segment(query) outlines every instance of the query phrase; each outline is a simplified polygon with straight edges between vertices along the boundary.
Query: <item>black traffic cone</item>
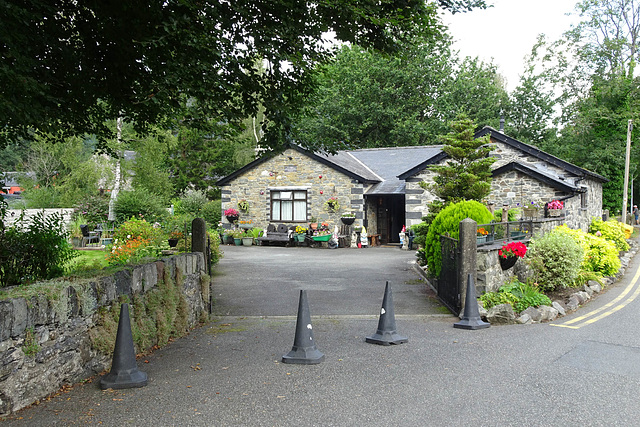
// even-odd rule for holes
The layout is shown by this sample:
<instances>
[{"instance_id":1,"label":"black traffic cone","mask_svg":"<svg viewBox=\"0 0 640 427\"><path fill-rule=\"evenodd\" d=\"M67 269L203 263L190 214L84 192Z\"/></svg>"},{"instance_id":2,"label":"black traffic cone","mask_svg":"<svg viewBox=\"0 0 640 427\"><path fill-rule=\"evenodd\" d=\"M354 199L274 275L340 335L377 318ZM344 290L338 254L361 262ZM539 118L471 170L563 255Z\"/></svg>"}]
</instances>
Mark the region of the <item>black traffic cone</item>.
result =
<instances>
[{"instance_id":1,"label":"black traffic cone","mask_svg":"<svg viewBox=\"0 0 640 427\"><path fill-rule=\"evenodd\" d=\"M408 342L408 338L397 334L391 288L387 280L386 284L381 311L379 319L378 328L374 336L366 337L365 342L370 343L384 345L399 344Z\"/></svg>"},{"instance_id":2,"label":"black traffic cone","mask_svg":"<svg viewBox=\"0 0 640 427\"><path fill-rule=\"evenodd\" d=\"M490 323L482 321L479 312L475 289L475 285L472 274L468 274L468 278L464 311L461 321L454 324L454 328L457 328L473 330L486 328L490 327Z\"/></svg>"},{"instance_id":3,"label":"black traffic cone","mask_svg":"<svg viewBox=\"0 0 640 427\"><path fill-rule=\"evenodd\" d=\"M300 293L297 321L294 343L291 351L282 357L282 362L294 364L318 364L324 361L324 354L319 351L316 346L313 337L313 332L310 317L310 313L306 294L306 290L301 290Z\"/></svg>"},{"instance_id":4,"label":"black traffic cone","mask_svg":"<svg viewBox=\"0 0 640 427\"><path fill-rule=\"evenodd\" d=\"M126 302L121 305L120 316L112 362L111 371L100 380L100 385L102 389L122 389L139 387L143 387L147 385L147 374L138 370L136 360L131 328L129 312L129 306Z\"/></svg>"}]
</instances>

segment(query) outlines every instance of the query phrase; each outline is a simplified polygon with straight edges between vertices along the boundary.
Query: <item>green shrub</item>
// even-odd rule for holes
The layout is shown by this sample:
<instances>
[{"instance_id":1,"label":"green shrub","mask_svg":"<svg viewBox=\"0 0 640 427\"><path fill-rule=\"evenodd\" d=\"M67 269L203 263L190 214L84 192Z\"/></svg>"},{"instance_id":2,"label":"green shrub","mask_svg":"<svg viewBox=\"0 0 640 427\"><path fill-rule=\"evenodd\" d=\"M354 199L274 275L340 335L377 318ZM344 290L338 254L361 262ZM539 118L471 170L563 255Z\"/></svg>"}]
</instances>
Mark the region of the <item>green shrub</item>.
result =
<instances>
[{"instance_id":1,"label":"green shrub","mask_svg":"<svg viewBox=\"0 0 640 427\"><path fill-rule=\"evenodd\" d=\"M200 215L206 222L210 227L215 228L217 227L221 220L221 204L220 200L208 201L202 208Z\"/></svg>"},{"instance_id":2,"label":"green shrub","mask_svg":"<svg viewBox=\"0 0 640 427\"><path fill-rule=\"evenodd\" d=\"M151 224L143 219L132 218L120 225L114 232L114 240L121 242L125 242L129 240L139 239L146 240L150 242L157 243L161 238L162 233L160 229L155 227Z\"/></svg>"},{"instance_id":3,"label":"green shrub","mask_svg":"<svg viewBox=\"0 0 640 427\"><path fill-rule=\"evenodd\" d=\"M68 232L61 214L55 213L45 218L43 213L39 212L31 218L31 223L27 226L21 216L11 228L5 228L4 223L6 212L6 203L0 199L0 286L3 287L23 284L31 281L54 278L64 275L66 263L77 255L68 241Z\"/></svg>"},{"instance_id":4,"label":"green shrub","mask_svg":"<svg viewBox=\"0 0 640 427\"><path fill-rule=\"evenodd\" d=\"M568 286L574 282L580 270L584 255L584 251L580 244L569 235L556 229L542 236L532 239L530 243L527 258L533 270L533 274L534 278L542 290L551 291Z\"/></svg>"},{"instance_id":5,"label":"green shrub","mask_svg":"<svg viewBox=\"0 0 640 427\"><path fill-rule=\"evenodd\" d=\"M173 201L175 214L188 214L193 217L197 217L201 215L201 211L208 201L208 199L204 191L189 189L184 191L178 199ZM216 224L220 219L219 217Z\"/></svg>"},{"instance_id":6,"label":"green shrub","mask_svg":"<svg viewBox=\"0 0 640 427\"><path fill-rule=\"evenodd\" d=\"M424 258L426 260L430 274L437 276L440 274L441 266L441 248L439 235L446 234L455 239L459 238L459 222L469 217L480 224L489 223L493 217L485 206L476 201L463 201L458 203L452 204L443 209L436 217L430 227L425 241ZM422 256L418 254L419 260Z\"/></svg>"},{"instance_id":7,"label":"green shrub","mask_svg":"<svg viewBox=\"0 0 640 427\"><path fill-rule=\"evenodd\" d=\"M629 245L626 241L624 233L619 222L614 219L605 222L597 218L593 218L588 231L593 234L600 232L602 238L613 242L618 251L625 251L629 249Z\"/></svg>"},{"instance_id":8,"label":"green shrub","mask_svg":"<svg viewBox=\"0 0 640 427\"><path fill-rule=\"evenodd\" d=\"M166 210L156 196L141 188L135 191L123 191L119 193L114 208L117 222L123 222L133 217L137 218L144 219L150 222L155 222L162 221L168 214Z\"/></svg>"},{"instance_id":9,"label":"green shrub","mask_svg":"<svg viewBox=\"0 0 640 427\"><path fill-rule=\"evenodd\" d=\"M599 237L594 234L586 233L581 230L573 230L564 225L556 228L557 232L563 233L572 237L582 248L584 252L584 257L581 266L582 270L589 272L594 272L606 276L614 276L622 266L618 256L619 253L613 241L607 240L603 237Z\"/></svg>"},{"instance_id":10,"label":"green shrub","mask_svg":"<svg viewBox=\"0 0 640 427\"><path fill-rule=\"evenodd\" d=\"M541 305L546 305L550 306L552 303L550 299L539 290L536 286L529 283L523 283L514 278L511 282L503 286L496 292L492 292L486 293L480 297L484 307L487 309L500 304L511 304L515 312L519 313L530 307L538 307Z\"/></svg>"},{"instance_id":11,"label":"green shrub","mask_svg":"<svg viewBox=\"0 0 640 427\"><path fill-rule=\"evenodd\" d=\"M72 215L72 220L77 220L79 215L86 219L84 223L88 224L89 228L93 229L100 224L108 222L109 200L108 196L95 195L86 198L81 202L74 205L74 211Z\"/></svg>"}]
</instances>

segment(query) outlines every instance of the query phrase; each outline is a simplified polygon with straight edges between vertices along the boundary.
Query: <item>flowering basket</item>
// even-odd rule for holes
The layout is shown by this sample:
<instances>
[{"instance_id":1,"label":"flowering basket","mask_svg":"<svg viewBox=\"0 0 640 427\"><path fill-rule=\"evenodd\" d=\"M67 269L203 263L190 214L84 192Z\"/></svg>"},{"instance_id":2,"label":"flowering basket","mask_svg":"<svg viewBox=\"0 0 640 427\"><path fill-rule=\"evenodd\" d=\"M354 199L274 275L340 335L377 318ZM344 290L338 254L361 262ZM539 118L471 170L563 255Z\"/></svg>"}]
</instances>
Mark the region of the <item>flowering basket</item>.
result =
<instances>
[{"instance_id":1,"label":"flowering basket","mask_svg":"<svg viewBox=\"0 0 640 427\"><path fill-rule=\"evenodd\" d=\"M527 251L526 245L521 242L511 242L503 245L500 250L499 248L498 254L500 258L523 258Z\"/></svg>"},{"instance_id":2,"label":"flowering basket","mask_svg":"<svg viewBox=\"0 0 640 427\"><path fill-rule=\"evenodd\" d=\"M325 203L325 208L330 212L336 212L340 209L340 205L338 199L335 197L330 197Z\"/></svg>"},{"instance_id":3,"label":"flowering basket","mask_svg":"<svg viewBox=\"0 0 640 427\"><path fill-rule=\"evenodd\" d=\"M559 211L563 209L563 202L558 200L553 200L547 204L547 209L550 211Z\"/></svg>"}]
</instances>

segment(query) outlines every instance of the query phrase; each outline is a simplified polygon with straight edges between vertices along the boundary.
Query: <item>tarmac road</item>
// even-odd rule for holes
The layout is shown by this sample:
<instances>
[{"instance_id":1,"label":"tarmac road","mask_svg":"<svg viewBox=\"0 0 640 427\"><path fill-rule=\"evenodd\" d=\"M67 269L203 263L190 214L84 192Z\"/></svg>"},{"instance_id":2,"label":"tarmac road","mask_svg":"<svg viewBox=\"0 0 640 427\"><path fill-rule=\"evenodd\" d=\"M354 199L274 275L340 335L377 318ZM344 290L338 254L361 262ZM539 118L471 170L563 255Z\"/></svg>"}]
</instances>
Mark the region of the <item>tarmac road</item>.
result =
<instances>
[{"instance_id":1,"label":"tarmac road","mask_svg":"<svg viewBox=\"0 0 640 427\"><path fill-rule=\"evenodd\" d=\"M633 260L624 279L577 312L554 323L562 323L604 307L600 314L611 311L618 296L626 292L623 307L592 323L574 330L549 324L498 326L476 331L453 329L454 317L428 314L429 305L416 306L425 312L410 314L412 305L403 305L404 286L417 293L407 298L426 299L405 263L411 255L397 249L329 250L294 248L248 248L255 254L228 249L216 279L218 310L227 314L140 361L139 367L150 375L148 387L119 391L100 391L96 382L77 386L71 391L14 415L2 425L64 425L97 424L109 426L133 425L180 426L388 426L447 425L464 426L639 425L640 411L637 398L640 387L640 345L637 291L639 256ZM255 288L266 287L254 297L233 274L222 275L227 268L242 272L237 260L243 259L249 267L254 255L265 264L280 268L275 259L281 256L290 264L307 268L306 253L327 270L355 266L352 256L372 259L368 271L377 276L369 290L366 281L344 273L357 289L335 290L342 286L332 272L335 281L313 280L309 294L315 342L327 359L319 365L306 366L282 364L280 359L293 345L297 289L307 284L284 272L282 281L268 285L251 276ZM409 343L386 347L364 343L364 337L376 331L377 319L366 314L370 305L379 310L383 288L379 281L393 280L397 318L398 332L409 337ZM227 305L236 291L240 300ZM282 304L273 303L282 290Z\"/></svg>"}]
</instances>

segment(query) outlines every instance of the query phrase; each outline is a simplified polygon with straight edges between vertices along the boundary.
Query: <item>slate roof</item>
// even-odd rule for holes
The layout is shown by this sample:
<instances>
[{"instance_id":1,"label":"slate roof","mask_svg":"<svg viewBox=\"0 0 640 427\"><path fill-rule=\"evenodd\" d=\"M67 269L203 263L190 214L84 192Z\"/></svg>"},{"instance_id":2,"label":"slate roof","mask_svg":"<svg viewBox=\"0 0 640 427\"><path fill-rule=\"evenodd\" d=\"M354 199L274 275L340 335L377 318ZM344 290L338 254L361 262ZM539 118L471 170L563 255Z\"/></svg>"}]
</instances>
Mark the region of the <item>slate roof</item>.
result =
<instances>
[{"instance_id":1,"label":"slate roof","mask_svg":"<svg viewBox=\"0 0 640 427\"><path fill-rule=\"evenodd\" d=\"M378 148L347 151L340 151L335 154L313 153L293 144L291 148L303 153L311 158L366 184L374 184L365 194L370 195L382 195L405 194L405 181L431 165L438 163L447 157L440 145ZM603 182L608 181L605 177L581 168L542 151L535 147L521 142L487 126L475 134L476 138L489 134L494 139L504 143L580 178L588 177ZM496 176L511 170L517 170L562 191L573 193L584 191L580 187L547 169L535 167L517 162L512 162L493 171L493 175ZM226 185L236 177L268 160L270 156L265 156L254 161L217 182L219 186Z\"/></svg>"},{"instance_id":2,"label":"slate roof","mask_svg":"<svg viewBox=\"0 0 640 427\"><path fill-rule=\"evenodd\" d=\"M365 193L369 195L376 194L380 195L387 194L405 194L405 181L399 178L408 168L412 168L421 163L426 159L430 159L441 153L442 146L412 146L408 147L396 147L369 149L364 149L338 153L339 155L330 161L341 159L343 154L349 154L363 164L379 178L379 182L375 184Z\"/></svg>"}]
</instances>

